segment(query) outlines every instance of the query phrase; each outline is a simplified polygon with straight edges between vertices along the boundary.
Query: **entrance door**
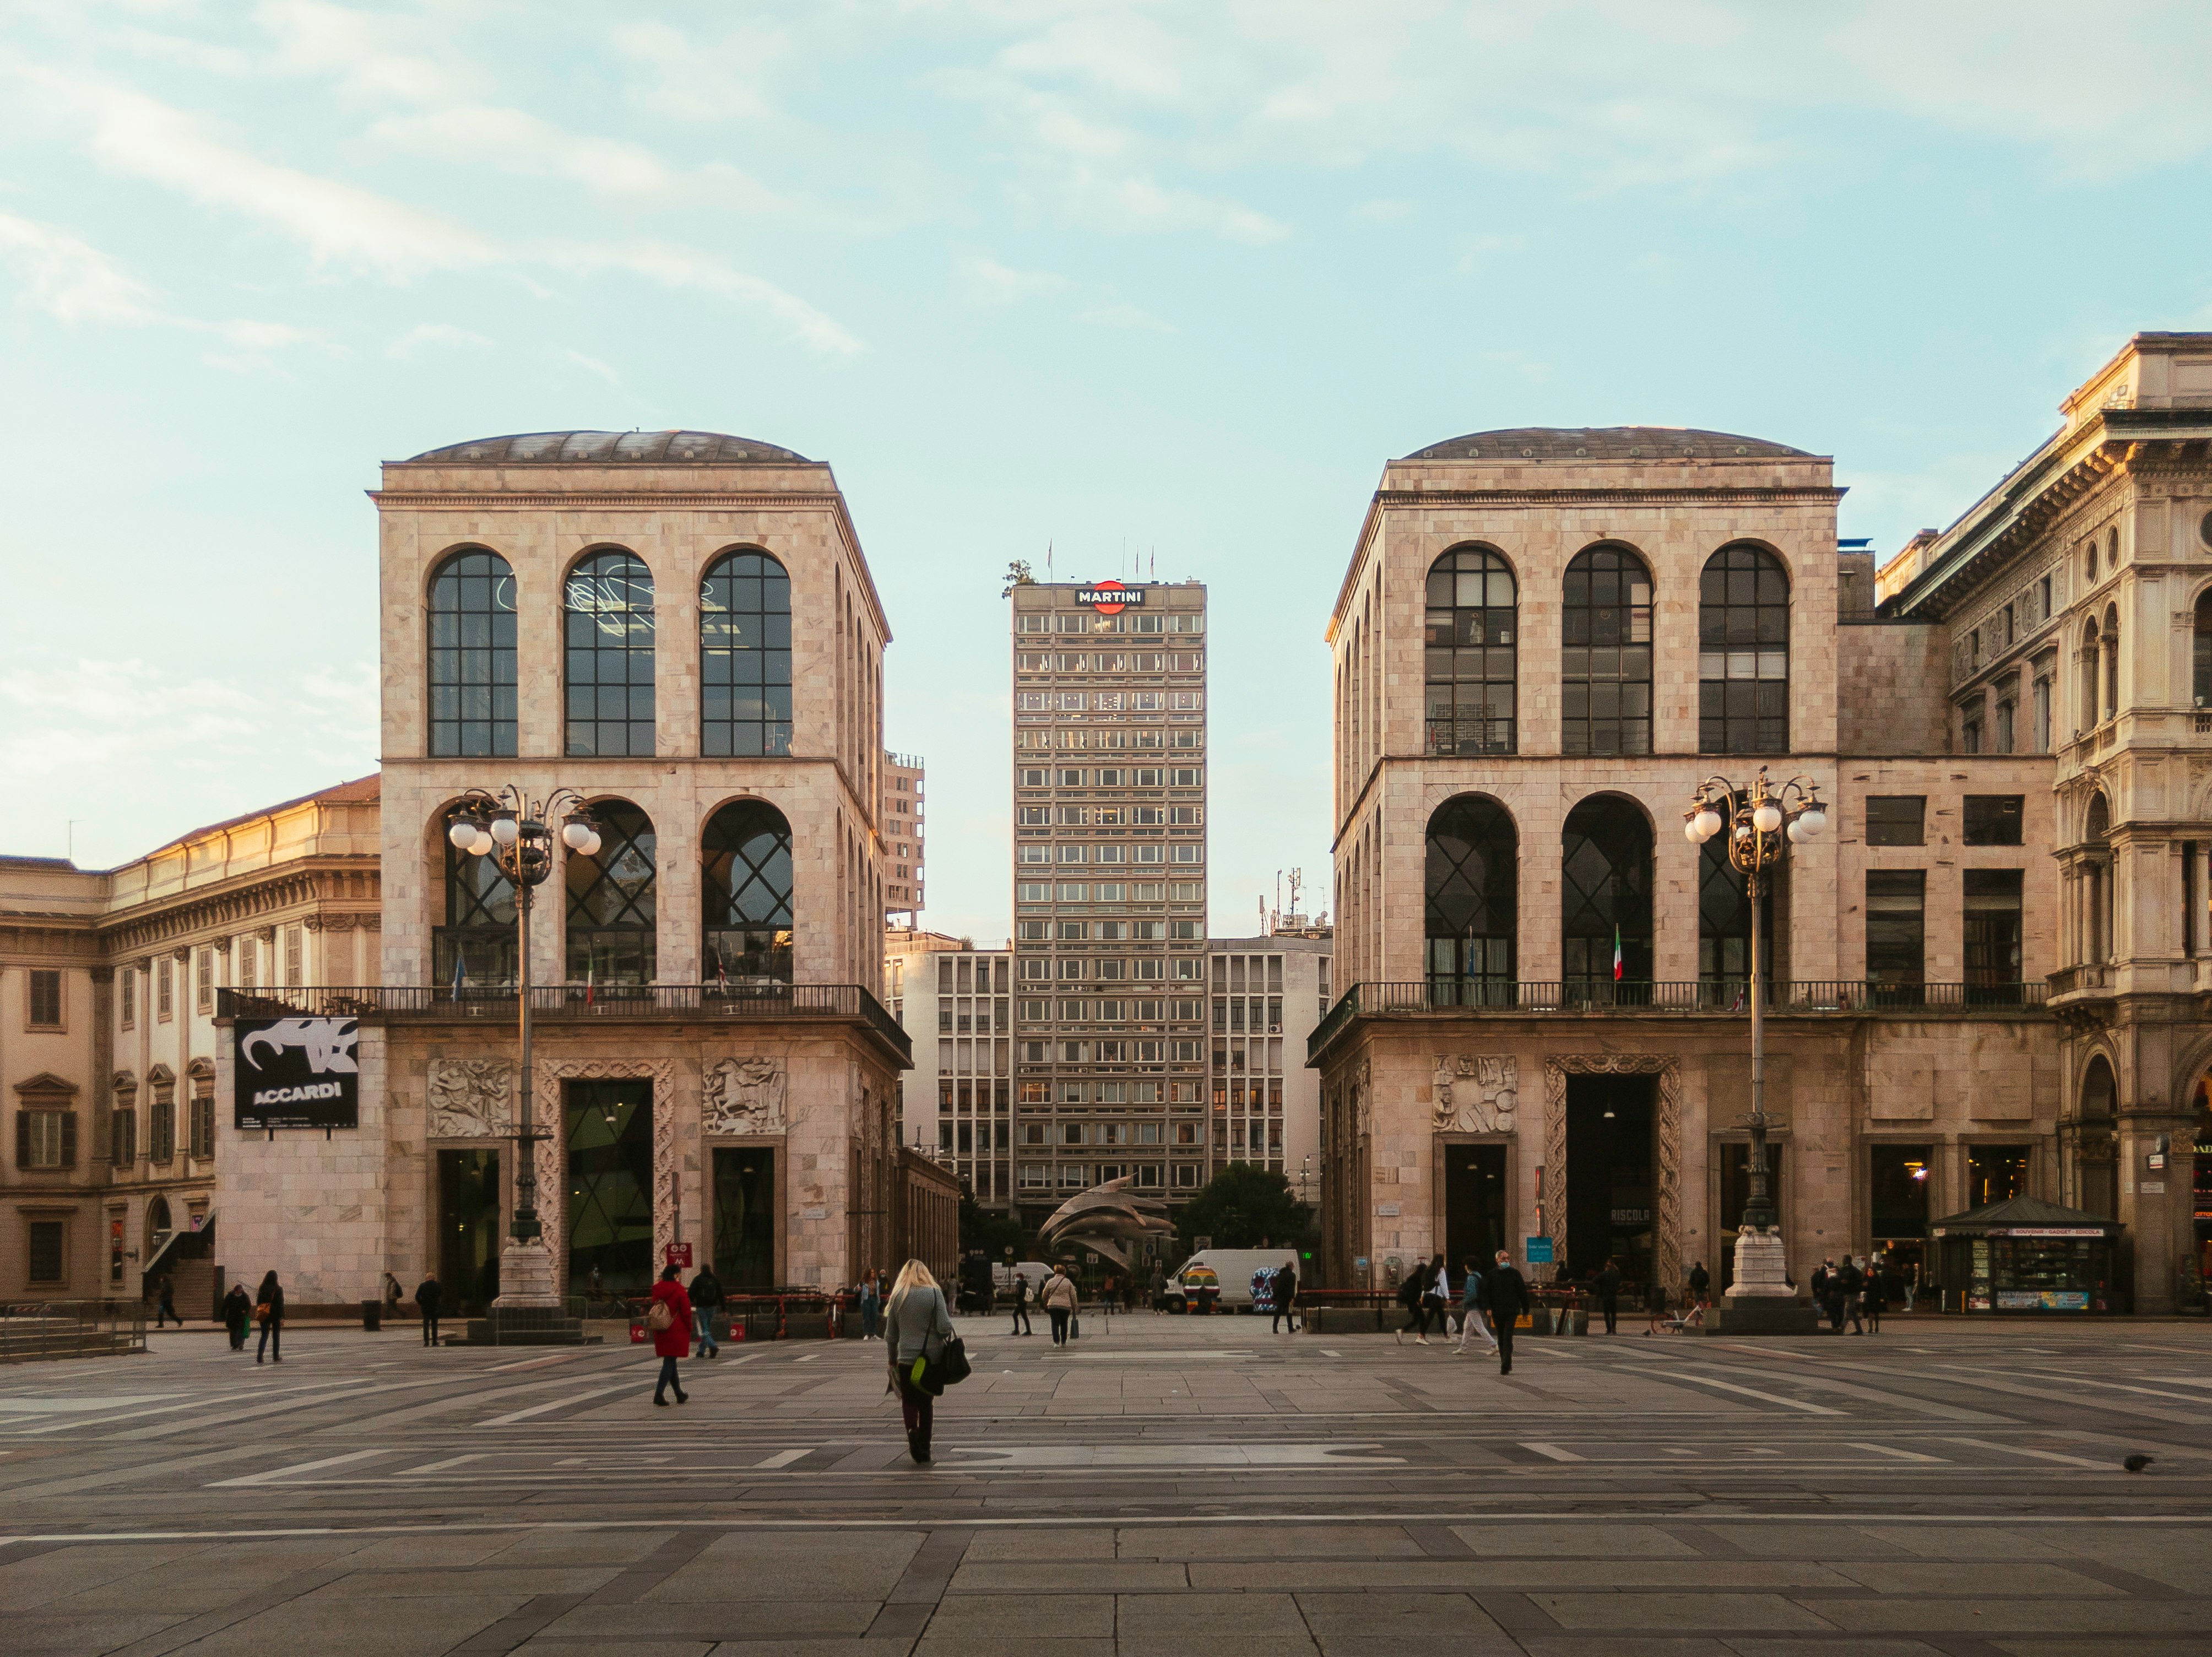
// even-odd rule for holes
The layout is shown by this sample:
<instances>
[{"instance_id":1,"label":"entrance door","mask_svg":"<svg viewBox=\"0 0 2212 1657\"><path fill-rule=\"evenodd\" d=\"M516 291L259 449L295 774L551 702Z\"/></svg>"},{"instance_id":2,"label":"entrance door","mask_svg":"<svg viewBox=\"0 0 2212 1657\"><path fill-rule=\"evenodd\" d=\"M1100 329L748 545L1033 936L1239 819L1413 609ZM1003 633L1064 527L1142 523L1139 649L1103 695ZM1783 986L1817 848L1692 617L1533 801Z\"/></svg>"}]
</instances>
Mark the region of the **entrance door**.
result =
<instances>
[{"instance_id":1,"label":"entrance door","mask_svg":"<svg viewBox=\"0 0 2212 1657\"><path fill-rule=\"evenodd\" d=\"M1567 1255L1571 1270L1577 1279L1601 1268L1607 1257L1614 1260L1626 1283L1650 1282L1655 1258L1655 1078L1649 1075L1570 1075L1567 1097Z\"/></svg>"},{"instance_id":2,"label":"entrance door","mask_svg":"<svg viewBox=\"0 0 2212 1657\"><path fill-rule=\"evenodd\" d=\"M653 1100L649 1078L589 1081L571 1080L565 1084L568 1185L566 1211L569 1292L602 1298L645 1295L654 1279L653 1193Z\"/></svg>"},{"instance_id":3,"label":"entrance door","mask_svg":"<svg viewBox=\"0 0 2212 1657\"><path fill-rule=\"evenodd\" d=\"M1750 1161L1748 1143L1739 1142L1722 1146L1721 1207L1717 1235L1722 1258L1717 1263L1708 1262L1708 1270L1715 1275L1723 1293L1733 1284L1735 1241L1750 1194ZM1770 1140L1767 1147L1769 1167L1769 1194L1779 1223L1783 1219L1783 1143ZM1791 1262L1791 1274L1801 1276L1810 1270L1810 1263Z\"/></svg>"},{"instance_id":4,"label":"entrance door","mask_svg":"<svg viewBox=\"0 0 2212 1657\"><path fill-rule=\"evenodd\" d=\"M775 1149L768 1148L724 1148L714 1150L714 1259L716 1273L727 1289L766 1290L775 1287L775 1245L778 1218Z\"/></svg>"},{"instance_id":5,"label":"entrance door","mask_svg":"<svg viewBox=\"0 0 2212 1657\"><path fill-rule=\"evenodd\" d=\"M1497 1251L1506 1246L1505 1146L1499 1144L1449 1144L1443 1148L1445 1173L1444 1250L1449 1270L1456 1279L1472 1257L1487 1269Z\"/></svg>"},{"instance_id":6,"label":"entrance door","mask_svg":"<svg viewBox=\"0 0 2212 1657\"><path fill-rule=\"evenodd\" d=\"M440 1231L434 1264L446 1297L444 1304L462 1316L481 1316L499 1293L501 1197L499 1151L493 1149L442 1149L438 1152Z\"/></svg>"}]
</instances>

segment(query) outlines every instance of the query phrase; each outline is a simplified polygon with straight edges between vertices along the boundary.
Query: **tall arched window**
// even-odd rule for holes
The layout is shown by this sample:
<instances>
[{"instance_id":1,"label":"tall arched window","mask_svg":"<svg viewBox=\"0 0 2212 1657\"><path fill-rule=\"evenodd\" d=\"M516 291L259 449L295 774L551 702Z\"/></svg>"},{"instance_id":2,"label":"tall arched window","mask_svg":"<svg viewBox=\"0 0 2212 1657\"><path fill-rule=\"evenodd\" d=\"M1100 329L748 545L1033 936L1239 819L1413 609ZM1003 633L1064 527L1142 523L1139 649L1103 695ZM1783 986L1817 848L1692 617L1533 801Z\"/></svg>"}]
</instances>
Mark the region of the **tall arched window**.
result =
<instances>
[{"instance_id":1,"label":"tall arched window","mask_svg":"<svg viewBox=\"0 0 2212 1657\"><path fill-rule=\"evenodd\" d=\"M1789 746L1789 583L1781 562L1764 548L1740 543L1723 547L1709 559L1701 576L1699 614L1699 752L1705 753L1785 753Z\"/></svg>"},{"instance_id":2,"label":"tall arched window","mask_svg":"<svg viewBox=\"0 0 2212 1657\"><path fill-rule=\"evenodd\" d=\"M2102 639L2104 673L2103 717L2108 720L2116 716L2119 710L2120 693L2120 625L2116 606L2108 606L2105 615Z\"/></svg>"},{"instance_id":3,"label":"tall arched window","mask_svg":"<svg viewBox=\"0 0 2212 1657\"><path fill-rule=\"evenodd\" d=\"M2200 710L2212 708L2212 589L2209 589L2197 600L2194 612L2192 671L2193 706Z\"/></svg>"},{"instance_id":4,"label":"tall arched window","mask_svg":"<svg viewBox=\"0 0 2212 1657\"><path fill-rule=\"evenodd\" d=\"M1619 795L1596 795L1580 803L1566 819L1562 845L1563 973L1570 998L1647 998L1652 973L1652 832L1639 807ZM1621 985L1640 985L1624 993Z\"/></svg>"},{"instance_id":5,"label":"tall arched window","mask_svg":"<svg viewBox=\"0 0 2212 1657\"><path fill-rule=\"evenodd\" d=\"M2099 624L2094 616L2085 624L2079 655L2079 714L2076 734L2084 734L2094 728L2100 721L2100 643Z\"/></svg>"},{"instance_id":6,"label":"tall arched window","mask_svg":"<svg viewBox=\"0 0 2212 1657\"><path fill-rule=\"evenodd\" d=\"M2110 1063L2103 1054L2093 1055L2085 1070L2081 1087L2080 1116L2087 1130L2079 1134L2076 1165L2077 1206L2084 1211L2108 1218L2117 1215L2117 1169L2111 1127L2117 1109L2117 1085Z\"/></svg>"},{"instance_id":7,"label":"tall arched window","mask_svg":"<svg viewBox=\"0 0 2212 1657\"><path fill-rule=\"evenodd\" d=\"M483 549L469 549L445 559L430 582L428 642L429 753L434 757L506 757L517 752L517 671L514 581L507 560Z\"/></svg>"},{"instance_id":8,"label":"tall arched window","mask_svg":"<svg viewBox=\"0 0 2212 1657\"><path fill-rule=\"evenodd\" d=\"M791 983L793 978L793 882L791 831L783 813L760 800L741 800L723 806L709 819L702 838L705 971L709 986Z\"/></svg>"},{"instance_id":9,"label":"tall arched window","mask_svg":"<svg viewBox=\"0 0 2212 1657\"><path fill-rule=\"evenodd\" d=\"M789 752L793 716L790 582L783 565L763 552L748 550L728 553L711 565L701 585L702 752L709 756L782 755Z\"/></svg>"},{"instance_id":10,"label":"tall arched window","mask_svg":"<svg viewBox=\"0 0 2212 1657\"><path fill-rule=\"evenodd\" d=\"M1735 1004L1748 993L1752 910L1744 874L1735 868L1728 855L1726 835L1715 835L1700 850L1698 900L1699 931L1699 978L1723 1003ZM1762 974L1771 979L1774 947L1774 883L1781 871L1778 868L1764 876L1759 911L1759 964Z\"/></svg>"},{"instance_id":11,"label":"tall arched window","mask_svg":"<svg viewBox=\"0 0 2212 1657\"><path fill-rule=\"evenodd\" d=\"M653 583L649 570L634 553L611 548L586 557L572 570L563 588L567 682L567 753L573 757L651 756L655 752Z\"/></svg>"},{"instance_id":12,"label":"tall arched window","mask_svg":"<svg viewBox=\"0 0 2212 1657\"><path fill-rule=\"evenodd\" d=\"M434 937L434 967L436 985L464 996L469 989L516 982L518 958L515 890L494 858L471 855L453 845L446 832L450 823L441 822L437 838L445 861L445 919Z\"/></svg>"},{"instance_id":13,"label":"tall arched window","mask_svg":"<svg viewBox=\"0 0 2212 1657\"><path fill-rule=\"evenodd\" d=\"M1516 684L1517 602L1515 578L1502 556L1486 547L1464 546L1446 552L1431 567L1426 583L1425 644L1426 752L1431 755L1503 755L1516 752Z\"/></svg>"},{"instance_id":14,"label":"tall arched window","mask_svg":"<svg viewBox=\"0 0 2212 1657\"><path fill-rule=\"evenodd\" d=\"M2112 959L2112 939L2113 875L2108 845L2111 825L2109 803L2102 791L2093 794L2086 813L2083 837L2092 850L2085 868L2084 943L2082 959L2092 964L2100 964Z\"/></svg>"},{"instance_id":15,"label":"tall arched window","mask_svg":"<svg viewBox=\"0 0 2212 1657\"><path fill-rule=\"evenodd\" d=\"M592 814L603 842L595 856L566 854L567 978L573 984L644 984L656 978L656 836L651 819L631 802L616 800L593 803Z\"/></svg>"},{"instance_id":16,"label":"tall arched window","mask_svg":"<svg viewBox=\"0 0 2212 1657\"><path fill-rule=\"evenodd\" d=\"M1494 799L1470 795L1452 799L1433 813L1427 829L1425 889L1426 969L1431 997L1438 1004L1506 1006L1513 1002L1516 968L1517 906L1517 832L1510 813Z\"/></svg>"},{"instance_id":17,"label":"tall arched window","mask_svg":"<svg viewBox=\"0 0 2212 1657\"><path fill-rule=\"evenodd\" d=\"M1568 755L1641 755L1651 752L1651 583L1648 571L1638 556L1625 547L1602 544L1583 551L1570 563L1563 580L1561 752Z\"/></svg>"}]
</instances>

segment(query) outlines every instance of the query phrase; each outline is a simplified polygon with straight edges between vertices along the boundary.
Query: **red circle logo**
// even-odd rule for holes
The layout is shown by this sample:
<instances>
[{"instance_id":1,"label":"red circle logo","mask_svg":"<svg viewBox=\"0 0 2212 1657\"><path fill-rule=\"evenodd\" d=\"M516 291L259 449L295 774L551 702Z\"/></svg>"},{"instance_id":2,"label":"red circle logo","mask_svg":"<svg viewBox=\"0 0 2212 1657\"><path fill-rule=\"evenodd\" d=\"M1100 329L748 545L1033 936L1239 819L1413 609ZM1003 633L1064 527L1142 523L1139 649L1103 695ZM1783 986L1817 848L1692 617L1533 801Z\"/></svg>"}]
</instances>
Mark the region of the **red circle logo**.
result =
<instances>
[{"instance_id":1,"label":"red circle logo","mask_svg":"<svg viewBox=\"0 0 2212 1657\"><path fill-rule=\"evenodd\" d=\"M1096 583L1083 594L1098 613L1109 615L1118 614L1125 608L1125 601L1115 595L1127 591L1119 580L1109 579Z\"/></svg>"}]
</instances>

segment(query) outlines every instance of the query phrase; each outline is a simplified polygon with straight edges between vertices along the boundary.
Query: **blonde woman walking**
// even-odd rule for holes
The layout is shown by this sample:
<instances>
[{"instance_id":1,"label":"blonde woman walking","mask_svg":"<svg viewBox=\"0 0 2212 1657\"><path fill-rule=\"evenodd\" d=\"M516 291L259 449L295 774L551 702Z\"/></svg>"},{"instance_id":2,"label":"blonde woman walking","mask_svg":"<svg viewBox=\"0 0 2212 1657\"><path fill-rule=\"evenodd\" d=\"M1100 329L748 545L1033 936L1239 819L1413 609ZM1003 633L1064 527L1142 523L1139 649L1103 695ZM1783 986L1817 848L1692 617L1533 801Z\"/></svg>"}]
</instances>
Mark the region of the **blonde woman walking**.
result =
<instances>
[{"instance_id":1,"label":"blonde woman walking","mask_svg":"<svg viewBox=\"0 0 2212 1657\"><path fill-rule=\"evenodd\" d=\"M934 1395L922 1387L915 1374L921 1360L935 1361L954 1331L943 1292L927 1264L911 1258L899 1273L885 1304L884 1337L890 1360L890 1389L898 1392L911 1457L918 1465L929 1463Z\"/></svg>"}]
</instances>

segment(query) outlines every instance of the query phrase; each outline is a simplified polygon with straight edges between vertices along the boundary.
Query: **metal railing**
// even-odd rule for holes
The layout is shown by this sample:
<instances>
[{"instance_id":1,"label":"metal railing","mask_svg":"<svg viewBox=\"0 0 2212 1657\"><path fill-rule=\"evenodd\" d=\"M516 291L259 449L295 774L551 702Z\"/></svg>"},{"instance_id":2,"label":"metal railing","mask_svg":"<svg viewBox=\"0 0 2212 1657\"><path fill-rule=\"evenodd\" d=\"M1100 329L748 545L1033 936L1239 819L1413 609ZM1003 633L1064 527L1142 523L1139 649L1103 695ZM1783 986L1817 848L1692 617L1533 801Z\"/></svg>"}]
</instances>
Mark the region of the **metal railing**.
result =
<instances>
[{"instance_id":1,"label":"metal railing","mask_svg":"<svg viewBox=\"0 0 2212 1657\"><path fill-rule=\"evenodd\" d=\"M1309 1057L1319 1055L1352 1019L1364 1015L1424 1014L1525 1015L1748 1015L1751 993L1749 980L1643 981L1593 978L1529 982L1441 980L1361 983L1349 987L1309 1038ZM2047 984L1880 983L1860 980L1831 981L1779 980L1763 984L1765 1009L1774 1015L1855 1014L1891 1013L2008 1014L2041 1010L2053 990Z\"/></svg>"},{"instance_id":2,"label":"metal railing","mask_svg":"<svg viewBox=\"0 0 2212 1657\"><path fill-rule=\"evenodd\" d=\"M141 1301L84 1300L0 1303L0 1364L140 1352L146 1350L145 1303Z\"/></svg>"},{"instance_id":3,"label":"metal railing","mask_svg":"<svg viewBox=\"0 0 2212 1657\"><path fill-rule=\"evenodd\" d=\"M824 1019L862 1020L904 1057L911 1057L911 1038L866 987L852 984L769 984L532 985L529 991L533 1018L568 1019L685 1016L738 1020ZM222 988L217 994L217 1016L253 1018L296 1016L512 1020L519 1009L515 985L458 985L312 986L247 991Z\"/></svg>"}]
</instances>

